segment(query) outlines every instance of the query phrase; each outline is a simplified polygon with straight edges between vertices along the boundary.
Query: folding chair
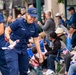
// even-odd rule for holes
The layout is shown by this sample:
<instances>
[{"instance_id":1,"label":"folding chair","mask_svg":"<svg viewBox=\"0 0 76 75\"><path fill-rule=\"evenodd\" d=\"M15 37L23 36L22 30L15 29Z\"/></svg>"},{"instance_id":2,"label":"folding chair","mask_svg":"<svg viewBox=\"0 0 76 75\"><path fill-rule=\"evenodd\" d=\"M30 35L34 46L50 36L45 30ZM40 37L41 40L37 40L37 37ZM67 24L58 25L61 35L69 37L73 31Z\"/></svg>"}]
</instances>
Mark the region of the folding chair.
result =
<instances>
[{"instance_id":1,"label":"folding chair","mask_svg":"<svg viewBox=\"0 0 76 75\"><path fill-rule=\"evenodd\" d=\"M61 50L58 50L57 57L55 59L55 63L56 75L59 75L63 70L65 66L64 65L64 61L62 57L60 56L62 52ZM62 68L62 66L63 66L63 67Z\"/></svg>"}]
</instances>

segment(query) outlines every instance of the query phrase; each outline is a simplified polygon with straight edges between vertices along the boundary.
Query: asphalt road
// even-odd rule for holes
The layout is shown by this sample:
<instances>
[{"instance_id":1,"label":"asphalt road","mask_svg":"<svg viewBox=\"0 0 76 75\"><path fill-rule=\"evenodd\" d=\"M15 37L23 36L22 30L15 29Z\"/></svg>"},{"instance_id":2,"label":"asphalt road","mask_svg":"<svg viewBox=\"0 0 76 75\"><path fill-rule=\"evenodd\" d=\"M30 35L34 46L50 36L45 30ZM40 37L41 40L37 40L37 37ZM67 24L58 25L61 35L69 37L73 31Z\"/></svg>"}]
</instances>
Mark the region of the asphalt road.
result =
<instances>
[{"instance_id":1,"label":"asphalt road","mask_svg":"<svg viewBox=\"0 0 76 75\"><path fill-rule=\"evenodd\" d=\"M30 75L38 75L35 73L29 73L31 74L27 74ZM62 75L64 74L60 74L58 75ZM2 75L1 72L0 75Z\"/></svg>"}]
</instances>

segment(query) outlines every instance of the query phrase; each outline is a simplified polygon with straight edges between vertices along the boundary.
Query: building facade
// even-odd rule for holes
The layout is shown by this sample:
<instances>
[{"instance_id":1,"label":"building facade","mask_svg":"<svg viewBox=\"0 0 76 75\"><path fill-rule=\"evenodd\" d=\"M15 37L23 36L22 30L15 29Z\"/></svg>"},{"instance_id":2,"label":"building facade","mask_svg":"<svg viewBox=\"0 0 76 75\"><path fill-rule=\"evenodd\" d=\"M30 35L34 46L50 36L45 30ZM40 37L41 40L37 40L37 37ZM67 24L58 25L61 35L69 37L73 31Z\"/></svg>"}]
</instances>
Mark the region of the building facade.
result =
<instances>
[{"instance_id":1,"label":"building facade","mask_svg":"<svg viewBox=\"0 0 76 75\"><path fill-rule=\"evenodd\" d=\"M52 15L54 18L56 13L64 14L65 13L64 4L62 3L57 3L57 0L44 0L44 5L45 3L44 7L44 11L49 10L52 12Z\"/></svg>"}]
</instances>

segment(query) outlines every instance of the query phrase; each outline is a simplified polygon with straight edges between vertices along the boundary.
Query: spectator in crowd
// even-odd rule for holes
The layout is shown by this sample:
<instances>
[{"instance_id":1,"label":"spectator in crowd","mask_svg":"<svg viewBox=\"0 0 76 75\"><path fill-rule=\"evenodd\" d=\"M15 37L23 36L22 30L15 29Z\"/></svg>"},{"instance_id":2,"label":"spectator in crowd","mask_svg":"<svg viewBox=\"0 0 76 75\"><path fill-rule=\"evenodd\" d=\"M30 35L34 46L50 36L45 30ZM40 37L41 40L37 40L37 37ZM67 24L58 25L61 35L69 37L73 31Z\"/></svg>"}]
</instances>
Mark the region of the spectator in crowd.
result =
<instances>
[{"instance_id":1,"label":"spectator in crowd","mask_svg":"<svg viewBox=\"0 0 76 75\"><path fill-rule=\"evenodd\" d=\"M61 13L57 13L55 16L58 22L58 26L61 25L65 26L65 23L60 14Z\"/></svg>"},{"instance_id":2,"label":"spectator in crowd","mask_svg":"<svg viewBox=\"0 0 76 75\"><path fill-rule=\"evenodd\" d=\"M66 55L65 53L64 61L65 65L65 73L63 74L67 75L68 73L69 68L72 55L71 55L69 51Z\"/></svg>"},{"instance_id":3,"label":"spectator in crowd","mask_svg":"<svg viewBox=\"0 0 76 75\"><path fill-rule=\"evenodd\" d=\"M72 60L70 64L71 64L69 68L68 75L72 75L76 75L76 55L76 51L74 51L74 56L71 58ZM74 73L75 73L75 74L74 74Z\"/></svg>"},{"instance_id":4,"label":"spectator in crowd","mask_svg":"<svg viewBox=\"0 0 76 75\"><path fill-rule=\"evenodd\" d=\"M40 47L43 54L45 54L46 51L44 45L44 40L45 34L43 33L44 34L40 33L38 38L39 38Z\"/></svg>"},{"instance_id":5,"label":"spectator in crowd","mask_svg":"<svg viewBox=\"0 0 76 75\"><path fill-rule=\"evenodd\" d=\"M76 45L76 41L75 43L76 39L76 24L72 24L69 28L69 32L72 36L72 42L71 40L72 47L73 49ZM65 59L66 70L65 74L67 75L68 73L69 68L72 55L73 55L72 51L71 53L69 53L66 55L64 61Z\"/></svg>"},{"instance_id":6,"label":"spectator in crowd","mask_svg":"<svg viewBox=\"0 0 76 75\"><path fill-rule=\"evenodd\" d=\"M72 74L76 73L76 63L74 64L72 64L69 68L68 75L74 75Z\"/></svg>"},{"instance_id":7,"label":"spectator in crowd","mask_svg":"<svg viewBox=\"0 0 76 75\"><path fill-rule=\"evenodd\" d=\"M45 34L44 33L40 33L38 37L40 45L41 51L43 53L43 55L46 51L44 47L44 38ZM32 37L30 40L29 38L29 42L28 47L32 47L35 46L33 39Z\"/></svg>"},{"instance_id":8,"label":"spectator in crowd","mask_svg":"<svg viewBox=\"0 0 76 75\"><path fill-rule=\"evenodd\" d=\"M21 18L21 14L19 14L18 13L17 18Z\"/></svg>"},{"instance_id":9,"label":"spectator in crowd","mask_svg":"<svg viewBox=\"0 0 76 75\"><path fill-rule=\"evenodd\" d=\"M7 63L7 64L9 67L8 66L10 73L10 75L18 75L18 70L20 73L20 75L27 75L29 61L28 63L29 59L28 61L27 46L28 43L27 42L29 38L33 37L34 42L36 47L39 54L39 62L42 63L43 61L43 59L39 43L38 34L38 28L35 22L36 19L34 18L37 18L37 9L35 8L29 8L26 14L26 18L20 18L15 20L11 25L7 27L5 31L5 35L8 40L7 44L6 45L7 48L9 45L13 45L14 43L14 41L19 40L19 42L15 44L13 48L11 49L13 50L8 49L10 50L5 50L5 55ZM11 34L12 31L13 34Z\"/></svg>"},{"instance_id":10,"label":"spectator in crowd","mask_svg":"<svg viewBox=\"0 0 76 75\"><path fill-rule=\"evenodd\" d=\"M71 16L69 20L66 20L66 22L69 26L73 24L74 23L76 23L76 15L75 8L74 7L70 7L68 10Z\"/></svg>"},{"instance_id":11,"label":"spectator in crowd","mask_svg":"<svg viewBox=\"0 0 76 75\"><path fill-rule=\"evenodd\" d=\"M9 71L7 65L5 58L5 50L2 49L2 46L3 48L6 43L4 35L4 18L2 13L0 13L0 70L2 74L3 75L9 75Z\"/></svg>"},{"instance_id":12,"label":"spectator in crowd","mask_svg":"<svg viewBox=\"0 0 76 75\"><path fill-rule=\"evenodd\" d=\"M45 23L45 19L46 21L45 16L45 12L43 12L41 16L43 26Z\"/></svg>"},{"instance_id":13,"label":"spectator in crowd","mask_svg":"<svg viewBox=\"0 0 76 75\"><path fill-rule=\"evenodd\" d=\"M24 16L25 14L25 8L21 8L21 16Z\"/></svg>"},{"instance_id":14,"label":"spectator in crowd","mask_svg":"<svg viewBox=\"0 0 76 75\"><path fill-rule=\"evenodd\" d=\"M56 33L55 32L51 32L50 35L50 39L53 43L53 46L51 47L49 47L47 43L45 43L45 47L47 51L48 52L44 55L47 56L48 56L47 59L47 68L53 70L55 73L55 62L54 64L55 59L57 56L58 50L62 49L61 48L61 43L59 38L58 38Z\"/></svg>"},{"instance_id":15,"label":"spectator in crowd","mask_svg":"<svg viewBox=\"0 0 76 75\"><path fill-rule=\"evenodd\" d=\"M45 13L46 21L44 25L42 25L38 20L38 24L43 30L46 34L46 36L49 40L49 36L50 32L55 31L55 23L53 19L51 17L51 11L46 11Z\"/></svg>"},{"instance_id":16,"label":"spectator in crowd","mask_svg":"<svg viewBox=\"0 0 76 75\"><path fill-rule=\"evenodd\" d=\"M12 22L13 21L13 17L12 16L8 16L7 21L6 27L8 27Z\"/></svg>"},{"instance_id":17,"label":"spectator in crowd","mask_svg":"<svg viewBox=\"0 0 76 75\"><path fill-rule=\"evenodd\" d=\"M62 40L66 45L66 39L63 29L64 28L58 27L55 32L56 32L57 36L62 39Z\"/></svg>"},{"instance_id":18,"label":"spectator in crowd","mask_svg":"<svg viewBox=\"0 0 76 75\"><path fill-rule=\"evenodd\" d=\"M66 38L63 32L64 32L62 28L58 27L55 32L56 32L57 36L61 39L60 43L61 41L61 49L64 56L65 68L65 73L63 74L67 75L68 71L70 65L71 57L70 53L65 44L66 44Z\"/></svg>"},{"instance_id":19,"label":"spectator in crowd","mask_svg":"<svg viewBox=\"0 0 76 75\"><path fill-rule=\"evenodd\" d=\"M35 46L36 45L31 44L29 45L30 49L29 47L28 52L30 51L29 55L30 53L31 55L31 51L29 50L32 50L34 54L34 56L30 55L31 56L32 56L30 60L32 62L30 64L34 67L40 66L39 65L38 61L36 62L36 59L38 59L39 59L39 55ZM40 32L39 37L38 35L40 45L41 51L43 55L43 57L46 52L45 48L44 47L44 39L43 38L45 35L41 33ZM46 67L46 60L44 60L44 62L42 64L42 68L45 69ZM28 41L34 43L32 39L32 38ZM35 56L36 58L35 60ZM33 45L33 46L32 47L32 45Z\"/></svg>"},{"instance_id":20,"label":"spectator in crowd","mask_svg":"<svg viewBox=\"0 0 76 75\"><path fill-rule=\"evenodd\" d=\"M75 43L76 39L76 23L74 24L72 24L69 28L69 32L72 36L72 40L71 45L72 43L72 47L73 49L76 45L76 41Z\"/></svg>"},{"instance_id":21,"label":"spectator in crowd","mask_svg":"<svg viewBox=\"0 0 76 75\"><path fill-rule=\"evenodd\" d=\"M65 75L67 75L68 71L70 65L71 57L70 53L65 44L66 44L66 38L63 32L64 32L62 28L58 27L55 32L56 32L57 36L61 39L60 43L61 41L61 49L64 56L65 68Z\"/></svg>"}]
</instances>

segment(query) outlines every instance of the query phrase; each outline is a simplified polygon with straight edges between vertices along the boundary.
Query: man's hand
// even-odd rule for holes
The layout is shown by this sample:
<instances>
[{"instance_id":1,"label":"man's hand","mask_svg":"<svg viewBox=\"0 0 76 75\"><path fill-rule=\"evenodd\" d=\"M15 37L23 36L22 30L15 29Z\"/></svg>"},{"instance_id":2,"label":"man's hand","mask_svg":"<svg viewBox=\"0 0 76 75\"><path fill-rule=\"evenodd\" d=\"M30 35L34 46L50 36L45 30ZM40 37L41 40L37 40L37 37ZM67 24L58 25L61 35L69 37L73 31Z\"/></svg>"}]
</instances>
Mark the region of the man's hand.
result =
<instances>
[{"instance_id":1,"label":"man's hand","mask_svg":"<svg viewBox=\"0 0 76 75\"><path fill-rule=\"evenodd\" d=\"M64 21L66 21L66 18L63 18Z\"/></svg>"},{"instance_id":2,"label":"man's hand","mask_svg":"<svg viewBox=\"0 0 76 75\"><path fill-rule=\"evenodd\" d=\"M36 23L39 25L41 25L41 22L39 21Z\"/></svg>"}]
</instances>

